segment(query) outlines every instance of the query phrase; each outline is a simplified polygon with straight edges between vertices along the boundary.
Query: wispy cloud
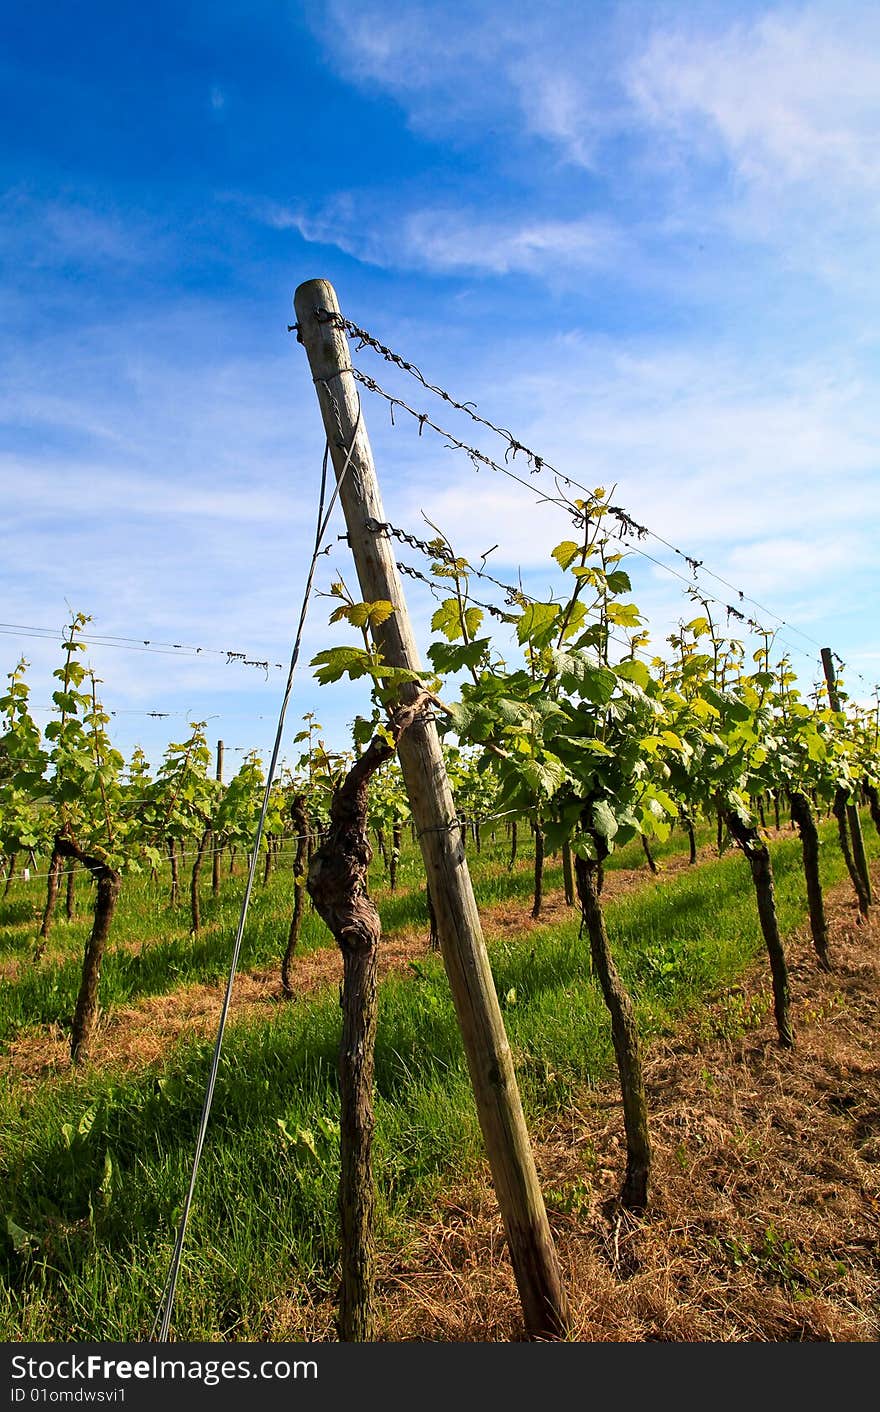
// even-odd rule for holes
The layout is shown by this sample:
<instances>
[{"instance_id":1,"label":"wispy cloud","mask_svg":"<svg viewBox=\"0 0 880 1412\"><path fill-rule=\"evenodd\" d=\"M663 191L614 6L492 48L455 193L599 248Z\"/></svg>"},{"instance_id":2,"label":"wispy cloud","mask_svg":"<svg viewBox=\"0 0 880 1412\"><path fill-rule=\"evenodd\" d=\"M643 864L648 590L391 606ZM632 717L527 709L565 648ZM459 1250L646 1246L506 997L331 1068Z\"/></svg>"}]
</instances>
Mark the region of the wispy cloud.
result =
<instances>
[{"instance_id":1,"label":"wispy cloud","mask_svg":"<svg viewBox=\"0 0 880 1412\"><path fill-rule=\"evenodd\" d=\"M487 215L479 209L421 208L404 213L381 211L374 202L349 195L337 198L321 212L311 213L280 206L262 207L263 218L277 229L295 229L307 242L334 246L360 260L386 268L401 268L439 274L539 274L552 277L554 272L604 267L622 259L628 242L607 220L591 217L574 220L526 218L515 212Z\"/></svg>"},{"instance_id":2,"label":"wispy cloud","mask_svg":"<svg viewBox=\"0 0 880 1412\"><path fill-rule=\"evenodd\" d=\"M829 187L876 194L880 186L880 154L876 138L880 117L880 15L871 7L838 5L772 11L719 32L694 32L694 27L657 32L629 68L629 89L637 106L652 125L665 128L683 147L699 153L705 144L729 159L740 180L776 190L781 183L801 186L821 181L817 195L827 200Z\"/></svg>"},{"instance_id":3,"label":"wispy cloud","mask_svg":"<svg viewBox=\"0 0 880 1412\"><path fill-rule=\"evenodd\" d=\"M15 277L0 288L5 331L0 399L8 543L3 617L56 622L69 602L95 614L101 629L284 654L307 560L323 438L303 352L283 340L294 261L316 245L352 316L587 486L608 485L636 517L731 580L850 651L838 622L871 645L873 560L880 516L876 398L879 11L847 0L720 0L685 7L677 0L502 5L500 0L311 0L302 6L322 41L323 69L296 35L308 102L326 93L319 142L286 140L307 115L287 80L257 88L251 57L222 49L186 82L185 100L142 152L97 140L69 175L46 161L18 167L20 185L7 194L0 250ZM364 398L389 518L424 535L423 508L476 563L487 549L498 574L545 593L551 545L571 532L566 516L484 469L478 475L438 438ZM137 703L209 710L208 666L130 653L107 659L107 680ZM682 582L635 555L636 596L652 616L658 639L682 611ZM298 684L340 740L357 692L316 693L305 666ZM315 602L303 658L327 643L326 604ZM407 583L424 645L432 603L423 586ZM326 190L327 165L314 157L339 145L339 192ZM348 551L336 541L318 576L347 572ZM652 542L640 546L682 569L683 561ZM462 424L462 438L482 445L480 428ZM256 699L261 674L240 679ZM87 131L104 133L96 104ZM149 212L126 205L138 189Z\"/></svg>"},{"instance_id":4,"label":"wispy cloud","mask_svg":"<svg viewBox=\"0 0 880 1412\"><path fill-rule=\"evenodd\" d=\"M621 254L622 238L614 233L608 222L589 218L568 221L538 218L488 219L472 212L427 210L411 214L407 220L404 235L404 248L410 259L436 271L484 272L496 275L516 273L551 273L554 265L561 261L570 269L601 266Z\"/></svg>"},{"instance_id":5,"label":"wispy cloud","mask_svg":"<svg viewBox=\"0 0 880 1412\"><path fill-rule=\"evenodd\" d=\"M708 590L735 603L738 587L803 622L847 607L853 592L870 592L874 556L872 527L880 520L879 457L871 389L844 370L815 362L776 368L766 361L744 364L733 350L659 342L637 348L622 342L567 337L550 342L544 350L548 373L529 372L530 349L508 347L505 385L478 389L480 411L509 425L516 436L586 488L614 485L614 500L685 554L697 557L729 581L732 591L707 577ZM434 438L418 454L431 468L414 489L405 485L400 513L410 529L424 507L473 563L493 544L501 545L492 558L513 573L519 567L541 579L553 544L571 532L565 514L537 502L542 493L557 493L551 475L527 476L528 488L517 487L487 469L476 473ZM683 583L634 554L646 595L646 606L666 621L681 612ZM643 549L689 579L688 562L654 539L621 547ZM583 493L572 483L570 496Z\"/></svg>"},{"instance_id":6,"label":"wispy cloud","mask_svg":"<svg viewBox=\"0 0 880 1412\"><path fill-rule=\"evenodd\" d=\"M534 168L533 188L547 201L547 153L557 163L587 170L603 187L607 206L631 209L649 186L651 216L640 210L639 238L644 251L682 226L694 233L724 230L740 240L769 243L783 263L799 265L836 283L846 282L854 260L862 281L872 267L880 182L880 11L857 1L752 8L744 17L740 7L699 7L684 16L680 4L640 3L574 12L570 4L501 15L489 0L443 8L415 3L400 11L349 0L335 0L330 13L337 23L315 22L334 63L353 82L391 94L421 133L480 149L494 145L500 165L516 151L518 170ZM521 272L525 263L499 256L486 267ZM827 248L829 230L839 236L839 257ZM397 198L395 217L407 221L405 198ZM565 191L566 221L578 226ZM535 225L549 221L539 201ZM533 271L540 263L536 256L524 266ZM551 190L565 190L562 177Z\"/></svg>"},{"instance_id":7,"label":"wispy cloud","mask_svg":"<svg viewBox=\"0 0 880 1412\"><path fill-rule=\"evenodd\" d=\"M65 195L39 196L23 184L0 193L0 250L27 267L60 267L73 265L130 267L158 257L166 244L162 234L149 226L144 218L121 212L111 203L100 205Z\"/></svg>"}]
</instances>

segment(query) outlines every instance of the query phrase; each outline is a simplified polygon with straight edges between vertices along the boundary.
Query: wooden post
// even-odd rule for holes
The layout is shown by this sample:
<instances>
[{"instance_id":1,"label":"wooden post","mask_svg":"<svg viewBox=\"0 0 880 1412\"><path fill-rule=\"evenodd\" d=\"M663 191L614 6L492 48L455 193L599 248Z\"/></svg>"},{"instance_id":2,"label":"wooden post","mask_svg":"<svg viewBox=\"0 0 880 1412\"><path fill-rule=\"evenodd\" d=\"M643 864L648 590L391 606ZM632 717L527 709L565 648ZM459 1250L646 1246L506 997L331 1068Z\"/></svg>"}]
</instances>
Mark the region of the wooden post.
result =
<instances>
[{"instance_id":1,"label":"wooden post","mask_svg":"<svg viewBox=\"0 0 880 1412\"><path fill-rule=\"evenodd\" d=\"M857 801L854 800L846 804L846 815L850 830L854 863L862 882L864 893L863 913L872 902L871 885ZM833 711L840 712L841 708L830 647L823 647L820 652L829 695L829 702Z\"/></svg>"},{"instance_id":2,"label":"wooden post","mask_svg":"<svg viewBox=\"0 0 880 1412\"><path fill-rule=\"evenodd\" d=\"M212 895L216 897L219 893L220 871L220 849L218 840L215 834L212 840L213 855L212 860ZM218 783L222 783L223 770L224 742L218 738L216 756L216 772L215 777Z\"/></svg>"},{"instance_id":3,"label":"wooden post","mask_svg":"<svg viewBox=\"0 0 880 1412\"><path fill-rule=\"evenodd\" d=\"M455 1003L477 1107L529 1335L538 1338L564 1338L568 1325L568 1306L525 1122L512 1058L495 989L435 723L421 715L400 739L399 757L436 912L443 958ZM396 610L375 632L386 663L420 672L420 661L393 552L387 536L367 525L386 521L344 330L320 313L340 314L335 291L327 281L313 280L300 285L294 297L298 335L308 354L337 481L348 463L339 493L364 601L388 600ZM401 690L403 700L412 700L419 691L415 683Z\"/></svg>"}]
</instances>

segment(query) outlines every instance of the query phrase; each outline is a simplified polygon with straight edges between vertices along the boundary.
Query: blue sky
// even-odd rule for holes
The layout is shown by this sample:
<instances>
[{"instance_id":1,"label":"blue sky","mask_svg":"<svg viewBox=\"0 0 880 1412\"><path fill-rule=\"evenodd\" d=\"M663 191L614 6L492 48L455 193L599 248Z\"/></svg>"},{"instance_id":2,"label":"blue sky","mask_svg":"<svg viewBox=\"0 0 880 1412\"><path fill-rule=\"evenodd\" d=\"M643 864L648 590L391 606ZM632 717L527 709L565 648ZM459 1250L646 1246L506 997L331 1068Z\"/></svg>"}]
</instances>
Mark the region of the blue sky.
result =
<instances>
[{"instance_id":1,"label":"blue sky","mask_svg":"<svg viewBox=\"0 0 880 1412\"><path fill-rule=\"evenodd\" d=\"M230 749L269 748L285 674L225 663L225 648L286 665L306 570L323 444L304 353L287 332L296 285L316 275L333 281L345 313L585 485L611 485L633 515L773 611L751 610L790 643L806 685L815 677L816 644L829 643L848 663L851 692L864 697L880 675L876 549L880 530L878 218L880 195L880 10L872 3L495 3L178 3L20 6L7 20L1 63L0 454L4 512L2 622L58 629L72 607L93 615L92 632L134 641L89 650L123 751L140 741L153 759L196 718ZM489 549L495 574L545 593L549 548L566 534L566 520L505 479L480 471L370 398L364 405L390 520L420 533L425 513L469 556ZM364 700L358 689L319 689L301 667L286 738L314 709L337 745ZM689 607L674 576L637 555L629 567L658 645ZM27 654L35 705L48 704L57 646L1 627L7 667ZM312 605L304 656L346 638L320 597ZM425 392L365 351L356 360L383 385L431 411ZM491 439L438 403L439 423L497 456ZM319 583L354 575L336 538ZM425 647L431 600L413 592L410 604ZM134 651L146 639L216 651ZM680 570L683 564L652 540L641 547Z\"/></svg>"}]
</instances>

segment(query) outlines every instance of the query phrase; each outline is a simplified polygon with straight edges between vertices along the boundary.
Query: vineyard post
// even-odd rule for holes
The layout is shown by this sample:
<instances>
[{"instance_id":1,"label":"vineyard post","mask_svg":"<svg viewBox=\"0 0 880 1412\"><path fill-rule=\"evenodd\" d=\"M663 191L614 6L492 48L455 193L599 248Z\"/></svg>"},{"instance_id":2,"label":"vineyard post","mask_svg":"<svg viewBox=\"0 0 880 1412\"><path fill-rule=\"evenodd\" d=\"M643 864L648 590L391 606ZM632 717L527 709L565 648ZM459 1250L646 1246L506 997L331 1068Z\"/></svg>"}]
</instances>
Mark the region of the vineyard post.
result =
<instances>
[{"instance_id":1,"label":"vineyard post","mask_svg":"<svg viewBox=\"0 0 880 1412\"><path fill-rule=\"evenodd\" d=\"M855 867L861 880L864 893L863 913L872 902L871 885L857 801L855 799L846 805L846 816L849 823ZM831 648L823 647L821 651L821 658L829 696L829 702L832 710L839 713L841 708L833 664ZM858 888L860 904L863 900Z\"/></svg>"},{"instance_id":2,"label":"vineyard post","mask_svg":"<svg viewBox=\"0 0 880 1412\"><path fill-rule=\"evenodd\" d=\"M216 897L219 893L220 871L220 848L218 838L215 834L212 841L213 849L212 872L212 895ZM215 777L218 783L222 783L224 750L224 742L218 738L216 754L216 772Z\"/></svg>"},{"instance_id":3,"label":"vineyard post","mask_svg":"<svg viewBox=\"0 0 880 1412\"><path fill-rule=\"evenodd\" d=\"M441 949L461 1029L476 1105L503 1219L528 1333L537 1338L564 1338L568 1324L567 1300L527 1131L513 1063L488 958L436 727L424 714L400 737L399 756L438 923ZM340 315L335 290L326 280L311 280L299 286L294 297L298 335L308 355L336 477L340 481L340 499L364 601L391 601L395 611L375 632L387 664L419 672L421 665L394 556L387 538L369 526L386 522L370 445L359 407L359 396L344 332L318 311ZM402 687L402 698L411 701L419 690L415 683Z\"/></svg>"}]
</instances>

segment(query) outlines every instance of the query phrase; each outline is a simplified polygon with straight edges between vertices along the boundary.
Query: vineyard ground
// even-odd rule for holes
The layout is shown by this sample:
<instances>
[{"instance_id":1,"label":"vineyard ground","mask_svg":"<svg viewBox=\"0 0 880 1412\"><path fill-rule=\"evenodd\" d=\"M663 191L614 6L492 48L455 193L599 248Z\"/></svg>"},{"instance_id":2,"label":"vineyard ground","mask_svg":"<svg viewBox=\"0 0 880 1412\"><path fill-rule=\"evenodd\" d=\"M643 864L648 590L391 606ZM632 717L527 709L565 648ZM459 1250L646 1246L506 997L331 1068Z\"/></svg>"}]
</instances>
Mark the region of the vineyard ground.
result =
<instances>
[{"instance_id":1,"label":"vineyard ground","mask_svg":"<svg viewBox=\"0 0 880 1412\"><path fill-rule=\"evenodd\" d=\"M750 883L742 859L732 855L688 870L670 843L659 880L632 865L608 876L608 922L643 1015L658 1171L655 1207L643 1221L615 1219L612 1200L621 1172L620 1118L605 1022L573 916L551 888L547 917L528 922L529 862L507 875L498 849L479 860L487 933L553 1223L572 1284L579 1340L874 1340L878 1333L878 1152L877 932L858 927L834 849L823 849L823 877L832 899L835 972L819 974L806 941L796 840L783 834L774 850L781 920L790 943L798 1048L784 1056L773 1042ZM182 937L160 945L130 918L118 954L136 957L174 948L174 968L156 967L144 984L108 986L103 1038L130 1036L77 1073L62 1058L65 992L50 979L75 964L84 925L59 926L51 960L36 968L21 965L22 937L32 925L13 893L0 959L10 967L4 993L8 1036L0 1110L4 1154L2 1209L10 1220L0 1328L5 1339L146 1338L164 1277L211 1045L189 1022L211 1026L232 904L221 900L200 954L188 958ZM272 910L270 886L253 927L250 967L218 1090L177 1310L178 1336L205 1339L331 1337L335 1250L334 1064L339 1022L335 993L322 985L339 963L317 930L303 948L303 999L286 1005L273 994L283 908ZM440 962L426 954L422 901L410 859L401 879L411 890L382 903L388 929L377 1064L377 1137L383 1338L506 1340L519 1337L518 1313ZM36 1025L24 1002L36 995L43 1007ZM34 968L48 978L43 990L30 990Z\"/></svg>"},{"instance_id":2,"label":"vineyard ground","mask_svg":"<svg viewBox=\"0 0 880 1412\"><path fill-rule=\"evenodd\" d=\"M789 1054L778 1047L768 1009L766 965L759 961L717 1002L650 1044L645 1075L657 1171L652 1208L643 1219L620 1212L615 1202L624 1161L619 1090L611 1079L581 1094L568 1111L542 1123L534 1136L538 1166L574 1307L574 1338L580 1341L824 1341L877 1342L880 1326L880 925L860 926L848 881L831 890L828 911L835 968L831 975L817 970L808 929L801 927L789 940L790 973L795 1001L797 1049ZM385 1269L387 1339L507 1341L521 1336L518 1304L492 1190L483 1175L444 1195L440 1212ZM880 888L880 868L873 866L873 885Z\"/></svg>"},{"instance_id":3,"label":"vineyard ground","mask_svg":"<svg viewBox=\"0 0 880 1412\"><path fill-rule=\"evenodd\" d=\"M214 1034L226 982L218 980L184 985L105 1013L97 1025L94 1063L115 1067L135 1067L157 1061L182 1034ZM28 1028L10 1042L6 1054L0 1057L0 1073L9 1072L20 1078L38 1079L70 1068L69 1039L64 1025L57 1021L36 1029ZM561 886L546 890L540 918L534 919L510 898L481 906L481 919L490 942L524 936L571 917ZM230 1025L244 1018L266 1018L277 1005L285 1003L277 964L271 971L260 968L238 974L230 1007ZM328 941L293 958L292 987L297 999L341 982L342 966L338 949ZM380 980L391 972L416 973L426 953L425 927L407 926L383 934L379 960ZM607 902L653 885L653 877L643 863L639 868L616 865L607 875L603 894ZM690 866L684 854L668 854L661 863L664 882ZM525 859L518 869L519 880L531 882L532 860ZM705 844L698 851L698 864L705 864L718 855ZM10 975L18 974L21 962L10 964ZM556 868L547 871L554 880Z\"/></svg>"}]
</instances>

